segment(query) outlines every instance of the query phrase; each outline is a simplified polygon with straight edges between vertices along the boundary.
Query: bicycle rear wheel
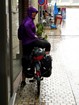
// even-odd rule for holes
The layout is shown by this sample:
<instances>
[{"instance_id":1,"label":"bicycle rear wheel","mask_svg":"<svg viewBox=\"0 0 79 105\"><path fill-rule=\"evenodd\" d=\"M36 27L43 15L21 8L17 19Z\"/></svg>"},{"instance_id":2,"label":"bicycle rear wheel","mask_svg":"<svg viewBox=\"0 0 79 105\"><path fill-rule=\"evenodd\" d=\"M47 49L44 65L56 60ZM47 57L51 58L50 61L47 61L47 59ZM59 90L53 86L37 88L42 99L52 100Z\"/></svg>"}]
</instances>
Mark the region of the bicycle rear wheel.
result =
<instances>
[{"instance_id":1,"label":"bicycle rear wheel","mask_svg":"<svg viewBox=\"0 0 79 105\"><path fill-rule=\"evenodd\" d=\"M37 94L39 97L40 93L40 80L37 80Z\"/></svg>"},{"instance_id":2,"label":"bicycle rear wheel","mask_svg":"<svg viewBox=\"0 0 79 105\"><path fill-rule=\"evenodd\" d=\"M35 76L37 83L37 94L39 97L40 93L40 87L41 77L40 66L40 62L37 62L35 65Z\"/></svg>"}]
</instances>

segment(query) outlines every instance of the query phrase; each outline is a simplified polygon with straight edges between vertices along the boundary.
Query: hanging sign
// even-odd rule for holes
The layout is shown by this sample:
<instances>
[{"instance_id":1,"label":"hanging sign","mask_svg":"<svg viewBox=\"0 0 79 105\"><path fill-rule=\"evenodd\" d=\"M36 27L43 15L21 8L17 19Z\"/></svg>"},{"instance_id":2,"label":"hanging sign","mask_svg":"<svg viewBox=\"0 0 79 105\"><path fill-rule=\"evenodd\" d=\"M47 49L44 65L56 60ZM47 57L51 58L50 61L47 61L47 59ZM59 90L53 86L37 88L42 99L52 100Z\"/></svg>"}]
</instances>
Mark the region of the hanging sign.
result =
<instances>
[{"instance_id":1,"label":"hanging sign","mask_svg":"<svg viewBox=\"0 0 79 105\"><path fill-rule=\"evenodd\" d=\"M45 5L46 4L46 0L38 0L38 4L41 6Z\"/></svg>"}]
</instances>

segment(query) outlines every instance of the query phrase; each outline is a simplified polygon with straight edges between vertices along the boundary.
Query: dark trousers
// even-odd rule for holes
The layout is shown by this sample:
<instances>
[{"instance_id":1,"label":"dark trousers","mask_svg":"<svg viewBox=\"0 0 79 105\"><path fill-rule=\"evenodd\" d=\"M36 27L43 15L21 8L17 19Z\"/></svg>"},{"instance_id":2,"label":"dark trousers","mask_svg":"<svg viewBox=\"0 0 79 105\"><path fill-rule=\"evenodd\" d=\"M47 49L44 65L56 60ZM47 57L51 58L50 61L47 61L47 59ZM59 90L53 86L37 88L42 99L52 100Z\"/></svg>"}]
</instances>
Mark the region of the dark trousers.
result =
<instances>
[{"instance_id":1,"label":"dark trousers","mask_svg":"<svg viewBox=\"0 0 79 105\"><path fill-rule=\"evenodd\" d=\"M23 55L29 55L34 47L45 48L45 51L50 51L51 47L50 43L46 40L37 40L27 45L24 45L22 46L23 50Z\"/></svg>"},{"instance_id":2,"label":"dark trousers","mask_svg":"<svg viewBox=\"0 0 79 105\"><path fill-rule=\"evenodd\" d=\"M22 47L23 48L23 56L24 58L22 58L22 67L23 67L23 71L22 71L24 74L27 74L25 73L30 63L29 56L31 53L34 47L45 48L45 51L50 51L51 46L50 43L47 41L46 40L38 40L33 42L27 45L24 45ZM25 59L25 57L27 58ZM24 57L24 56L26 56Z\"/></svg>"}]
</instances>

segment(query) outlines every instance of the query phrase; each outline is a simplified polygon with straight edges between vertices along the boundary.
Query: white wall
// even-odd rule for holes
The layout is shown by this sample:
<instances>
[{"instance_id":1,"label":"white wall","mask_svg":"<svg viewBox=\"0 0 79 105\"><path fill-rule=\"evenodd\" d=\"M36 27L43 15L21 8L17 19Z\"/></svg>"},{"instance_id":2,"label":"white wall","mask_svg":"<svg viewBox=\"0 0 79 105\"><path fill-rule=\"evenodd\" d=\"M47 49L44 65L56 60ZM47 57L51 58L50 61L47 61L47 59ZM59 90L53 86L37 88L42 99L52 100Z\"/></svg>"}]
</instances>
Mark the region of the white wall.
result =
<instances>
[{"instance_id":1,"label":"white wall","mask_svg":"<svg viewBox=\"0 0 79 105\"><path fill-rule=\"evenodd\" d=\"M32 0L32 7L33 5L36 9L37 8L38 11L38 0ZM38 22L38 13L35 20L35 24L39 23Z\"/></svg>"}]
</instances>

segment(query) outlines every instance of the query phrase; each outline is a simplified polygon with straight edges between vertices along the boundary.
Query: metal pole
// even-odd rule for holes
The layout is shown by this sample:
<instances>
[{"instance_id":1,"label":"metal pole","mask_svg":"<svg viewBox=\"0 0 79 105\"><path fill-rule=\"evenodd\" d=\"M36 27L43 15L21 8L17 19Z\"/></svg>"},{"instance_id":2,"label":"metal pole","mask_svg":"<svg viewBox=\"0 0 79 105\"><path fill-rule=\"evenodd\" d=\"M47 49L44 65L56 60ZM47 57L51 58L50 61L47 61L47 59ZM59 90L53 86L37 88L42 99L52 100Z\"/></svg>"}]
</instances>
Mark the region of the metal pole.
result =
<instances>
[{"instance_id":1,"label":"metal pole","mask_svg":"<svg viewBox=\"0 0 79 105\"><path fill-rule=\"evenodd\" d=\"M9 35L10 39L9 37L10 49L10 91L11 89L10 94L11 98L13 94L13 59L12 61L13 56L12 47L13 49L12 44L12 4L11 0L8 0L9 6Z\"/></svg>"}]
</instances>

